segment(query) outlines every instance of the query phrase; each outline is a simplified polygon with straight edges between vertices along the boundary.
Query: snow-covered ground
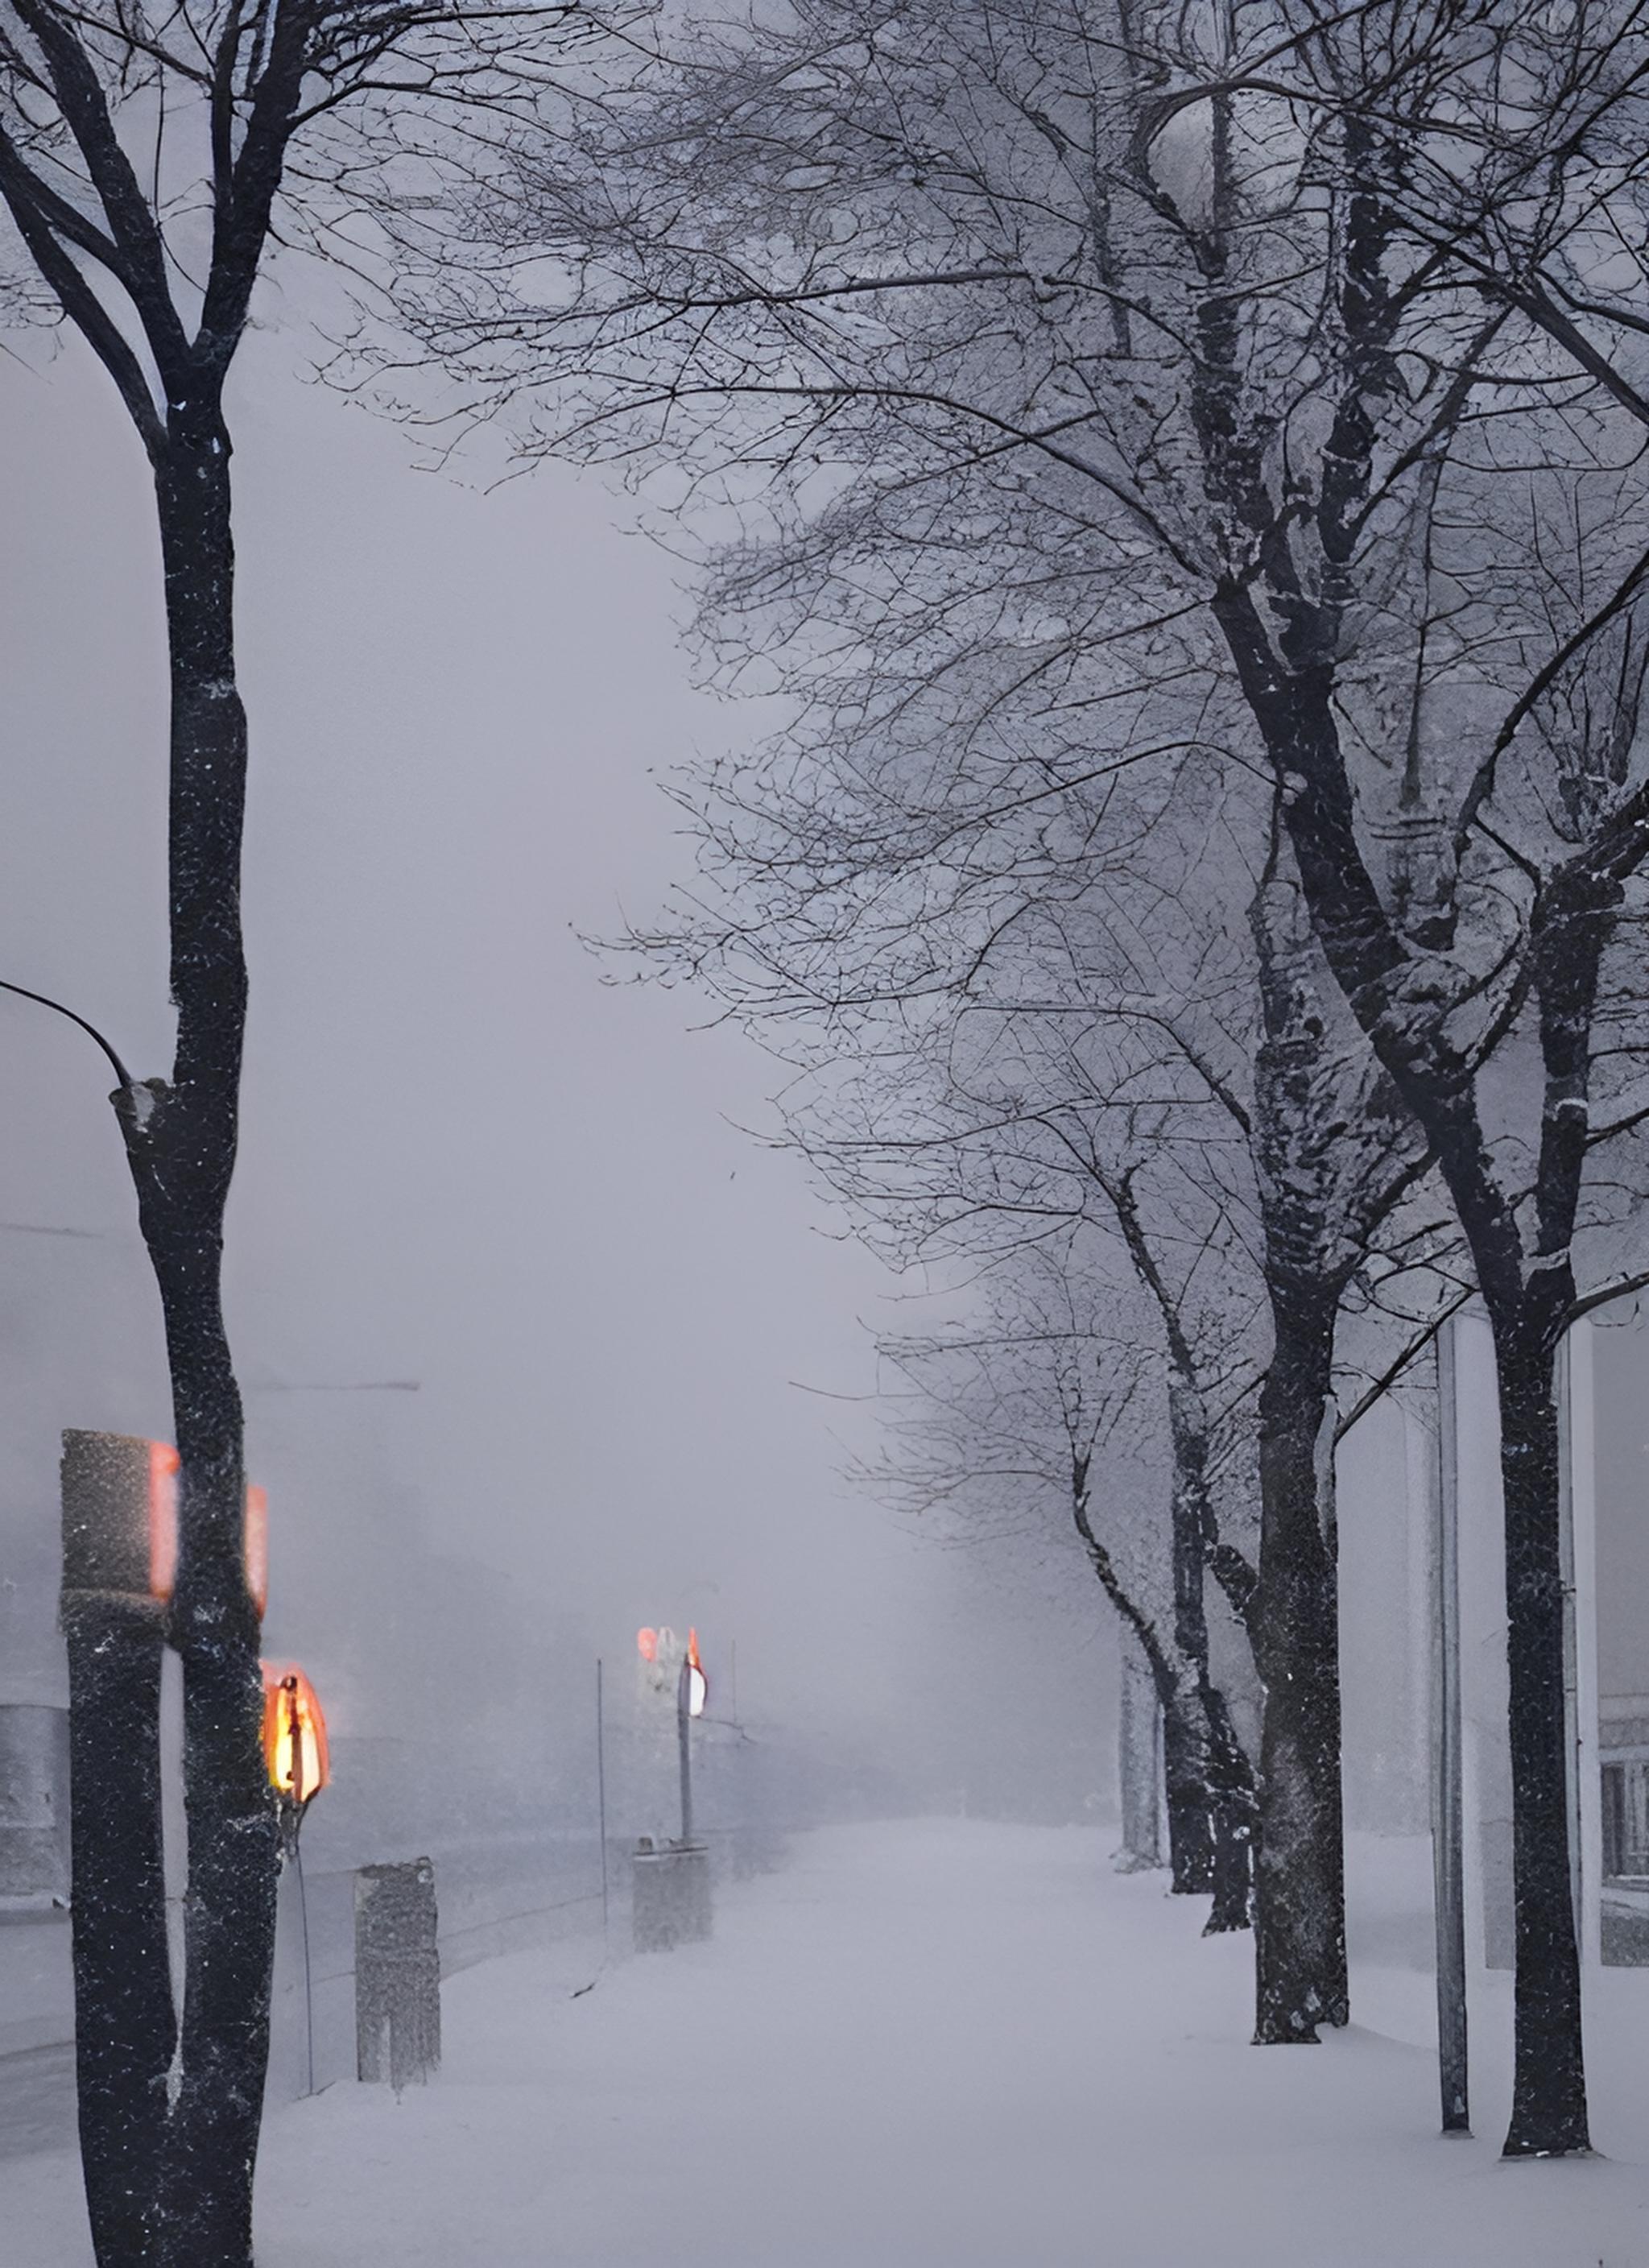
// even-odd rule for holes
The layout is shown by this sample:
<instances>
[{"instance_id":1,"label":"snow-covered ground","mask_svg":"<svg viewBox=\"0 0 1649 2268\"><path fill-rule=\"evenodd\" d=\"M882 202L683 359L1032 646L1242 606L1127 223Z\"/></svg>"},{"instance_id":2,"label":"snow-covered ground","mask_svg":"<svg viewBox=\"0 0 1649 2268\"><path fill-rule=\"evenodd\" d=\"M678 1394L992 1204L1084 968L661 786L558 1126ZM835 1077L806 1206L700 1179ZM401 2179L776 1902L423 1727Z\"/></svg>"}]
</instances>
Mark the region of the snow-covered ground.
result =
<instances>
[{"instance_id":1,"label":"snow-covered ground","mask_svg":"<svg viewBox=\"0 0 1649 2268\"><path fill-rule=\"evenodd\" d=\"M1314 2051L1248 2047L1249 1942L1197 1939L1201 1904L1166 1898L1160 1877L1115 1877L1106 1834L941 1820L832 1828L798 1839L787 1870L723 1890L713 1943L601 1965L600 1946L572 1944L504 1957L458 1975L443 1988L446 2060L438 2082L394 2099L386 2089L342 2085L272 2116L266 2129L260 2192L259 2268L1647 2268L1649 2241L1649 1971L1610 1972L1601 1980L1591 2031L1595 2138L1607 2156L1589 2163L1505 2164L1496 2154L1505 2109L1504 1998L1475 2008L1476 2141L1436 2138L1434 2064L1419 2039L1429 1984L1415 1971L1359 1975L1368 2020ZM54 2152L0 2165L0 2253L25 2268L88 2268L74 2159Z\"/></svg>"}]
</instances>

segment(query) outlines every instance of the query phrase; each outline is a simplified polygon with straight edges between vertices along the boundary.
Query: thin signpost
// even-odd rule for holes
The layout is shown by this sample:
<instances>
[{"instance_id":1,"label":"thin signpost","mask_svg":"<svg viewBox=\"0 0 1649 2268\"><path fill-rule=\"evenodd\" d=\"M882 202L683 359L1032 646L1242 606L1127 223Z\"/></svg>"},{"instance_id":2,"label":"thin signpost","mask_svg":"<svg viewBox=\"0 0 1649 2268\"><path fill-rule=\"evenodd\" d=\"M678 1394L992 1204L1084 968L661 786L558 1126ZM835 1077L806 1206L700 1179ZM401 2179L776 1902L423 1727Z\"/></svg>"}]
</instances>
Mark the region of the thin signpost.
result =
<instances>
[{"instance_id":1,"label":"thin signpost","mask_svg":"<svg viewBox=\"0 0 1649 2268\"><path fill-rule=\"evenodd\" d=\"M600 1878L604 1943L608 1934L609 1897L604 1752L603 1668L601 1660L598 1659L596 1668L596 1714L599 1829L600 1856Z\"/></svg>"},{"instance_id":2,"label":"thin signpost","mask_svg":"<svg viewBox=\"0 0 1649 2268\"><path fill-rule=\"evenodd\" d=\"M681 1830L681 1845L684 1850L694 1846L694 1828L691 1778L690 1664L684 1656L678 1676L677 1716Z\"/></svg>"},{"instance_id":3,"label":"thin signpost","mask_svg":"<svg viewBox=\"0 0 1649 2268\"><path fill-rule=\"evenodd\" d=\"M1433 1849L1439 2081L1443 2133L1469 2135L1464 1906L1459 1555L1458 1431L1454 1322L1450 1319L1437 1335L1436 1348L1439 1421L1436 1536L1433 1808Z\"/></svg>"},{"instance_id":4,"label":"thin signpost","mask_svg":"<svg viewBox=\"0 0 1649 2268\"><path fill-rule=\"evenodd\" d=\"M306 1888L298 1833L294 1826L291 1846L298 1896L304 1972L307 2068L306 2093L313 2096L315 2092L314 2036L312 1962Z\"/></svg>"}]
</instances>

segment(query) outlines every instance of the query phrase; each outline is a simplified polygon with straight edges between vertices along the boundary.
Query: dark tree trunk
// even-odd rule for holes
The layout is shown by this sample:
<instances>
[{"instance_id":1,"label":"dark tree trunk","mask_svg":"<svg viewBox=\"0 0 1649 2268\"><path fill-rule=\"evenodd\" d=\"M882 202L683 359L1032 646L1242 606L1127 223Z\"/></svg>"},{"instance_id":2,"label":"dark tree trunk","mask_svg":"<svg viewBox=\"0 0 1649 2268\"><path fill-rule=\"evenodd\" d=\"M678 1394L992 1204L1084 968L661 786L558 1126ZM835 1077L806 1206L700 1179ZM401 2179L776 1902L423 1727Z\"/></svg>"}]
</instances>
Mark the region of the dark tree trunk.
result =
<instances>
[{"instance_id":1,"label":"dark tree trunk","mask_svg":"<svg viewBox=\"0 0 1649 2268\"><path fill-rule=\"evenodd\" d=\"M1568 1761L1564 1719L1564 1620L1560 1542L1559 1431L1553 1388L1553 1352L1539 1333L1497 1331L1505 1515L1515 1896L1514 2109L1505 2154L1532 2156L1582 2153L1589 2147L1581 2028L1581 1992L1569 1847Z\"/></svg>"},{"instance_id":2,"label":"dark tree trunk","mask_svg":"<svg viewBox=\"0 0 1649 2268\"><path fill-rule=\"evenodd\" d=\"M1205 1719L1194 1689L1189 1690L1176 1679L1163 1705L1163 1749L1166 1808L1168 1826L1170 1885L1174 1895L1205 1895L1212 1891L1215 1878L1212 1797L1210 1784L1208 1732Z\"/></svg>"},{"instance_id":3,"label":"dark tree trunk","mask_svg":"<svg viewBox=\"0 0 1649 2268\"><path fill-rule=\"evenodd\" d=\"M1273 1347L1259 1406L1260 1551L1248 1626L1265 1694L1255 1874L1256 2043L1314 2041L1318 2023L1348 2021L1333 1447L1333 1361L1337 1314L1345 1285L1390 1212L1430 1163L1425 1138L1348 1017L1329 1012L1333 983L1296 880L1285 868L1281 810L1274 807L1271 851L1251 906L1264 1036L1256 1062L1254 1138Z\"/></svg>"},{"instance_id":4,"label":"dark tree trunk","mask_svg":"<svg viewBox=\"0 0 1649 2268\"><path fill-rule=\"evenodd\" d=\"M1649 799L1642 788L1599 829L1588 849L1550 879L1534 924L1531 952L1544 1083L1535 1190L1535 1253L1516 1271L1479 1270L1495 1336L1505 1520L1510 1748L1513 1780L1516 1970L1513 2110L1504 2153L1517 2156L1579 2154L1589 2150L1579 1954L1571 1868L1559 1433L1554 1381L1556 1357L1576 1298L1572 1249L1587 1145L1592 1031L1603 950L1621 901L1620 877L1641 863Z\"/></svg>"},{"instance_id":5,"label":"dark tree trunk","mask_svg":"<svg viewBox=\"0 0 1649 2268\"><path fill-rule=\"evenodd\" d=\"M1172 1697L1164 1704L1164 1760L1172 1890L1178 1895L1211 1895L1213 1901L1206 1934L1248 1926L1254 1804L1252 1771L1234 1730L1225 1697L1207 1675L1185 1664L1174 1682Z\"/></svg>"},{"instance_id":6,"label":"dark tree trunk","mask_svg":"<svg viewBox=\"0 0 1649 2268\"><path fill-rule=\"evenodd\" d=\"M1336 1301L1329 1290L1305 1298L1273 1285L1274 1351L1261 1395L1259 1417L1262 1528L1258 1580L1248 1624L1264 1691L1255 1902L1257 2043L1312 2043L1319 2023L1343 2024L1350 2018L1344 1926L1336 1568L1321 1506L1321 1444L1329 1410Z\"/></svg>"},{"instance_id":7,"label":"dark tree trunk","mask_svg":"<svg viewBox=\"0 0 1649 2268\"><path fill-rule=\"evenodd\" d=\"M1250 1926L1255 1811L1254 1771L1237 1736L1226 1697L1209 1679L1204 1685L1204 1703L1213 1735L1211 1775L1214 1860L1211 1909L1203 1934L1209 1935L1245 1929Z\"/></svg>"},{"instance_id":8,"label":"dark tree trunk","mask_svg":"<svg viewBox=\"0 0 1649 2268\"><path fill-rule=\"evenodd\" d=\"M1195 1445L1188 1445L1182 1415L1171 1417L1175 1466L1171 1513L1171 1560L1174 1592L1174 1638L1180 1666L1166 1754L1173 1890L1182 1895L1212 1892L1217 1881L1217 1819L1214 1729L1206 1707L1208 1638L1204 1594L1204 1540L1196 1482L1199 1476L1186 1469L1195 1459ZM1171 1412L1177 1397L1171 1383L1169 1392Z\"/></svg>"},{"instance_id":9,"label":"dark tree trunk","mask_svg":"<svg viewBox=\"0 0 1649 2268\"><path fill-rule=\"evenodd\" d=\"M1212 1892L1209 1933L1248 1926L1255 1809L1253 1770L1236 1734L1228 1705L1211 1676L1205 1596L1205 1573L1212 1565L1228 1593L1245 1602L1253 1574L1234 1548L1221 1543L1211 1496L1207 1420L1192 1353L1170 1288L1159 1268L1130 1177L1105 1188L1137 1275L1162 1317L1167 1360L1167 1390L1173 1463L1170 1529L1174 1649L1185 1673L1174 1682L1182 1723L1177 1732L1165 1722L1165 1749L1174 1890Z\"/></svg>"},{"instance_id":10,"label":"dark tree trunk","mask_svg":"<svg viewBox=\"0 0 1649 2268\"><path fill-rule=\"evenodd\" d=\"M1361 853L1332 710L1331 614L1292 599L1280 661L1261 625L1252 593L1229 585L1214 606L1280 780L1291 783L1285 816L1314 924L1338 985L1429 1139L1466 1236L1495 1335L1505 1503L1517 1916L1513 2109L1504 2150L1512 2156L1574 2154L1588 2149L1579 1965L1572 1899L1563 1716L1563 1614L1558 1565L1558 1471L1552 1366L1574 1291L1570 1256L1584 1153L1592 1009L1602 945L1623 874L1642 861L1646 799L1641 791L1601 828L1593 845L1546 882L1528 950L1540 1015L1545 1079L1534 1251L1525 1248L1513 1192L1502 1187L1478 1116L1472 1068L1447 1035L1447 1002L1411 1005L1404 996L1409 950L1388 917Z\"/></svg>"},{"instance_id":11,"label":"dark tree trunk","mask_svg":"<svg viewBox=\"0 0 1649 2268\"><path fill-rule=\"evenodd\" d=\"M1186 1815L1183 1822L1188 1865L1198 1863L1197 1879L1182 1883L1178 1848L1173 1846L1174 1786L1170 1778L1169 1810L1176 1891L1183 1887L1212 1892L1209 1934L1248 1926L1253 1843L1254 1774L1236 1734L1227 1702L1211 1676L1204 1587L1206 1565L1216 1546L1215 1525L1208 1498L1206 1441L1194 1418L1201 1400L1174 1373L1175 1325L1171 1338L1170 1426L1175 1464L1172 1520L1175 1648L1185 1668L1182 1703L1196 1729L1202 1821L1191 1815L1190 1773L1186 1774ZM1206 1876L1199 1868L1205 1851Z\"/></svg>"},{"instance_id":12,"label":"dark tree trunk","mask_svg":"<svg viewBox=\"0 0 1649 2268\"><path fill-rule=\"evenodd\" d=\"M267 2056L279 1837L260 1741L262 1705L257 1614L246 1584L242 1412L220 1306L222 1226L236 1152L239 1089L247 996L238 898L247 737L234 674L228 438L219 418L201 409L177 416L156 469L172 669L171 873L172 989L180 1020L173 1080L123 1089L115 1098L164 1314L180 1466L179 1565L166 1632L184 1664L184 1773L188 1843L186 1974L178 2084L166 2128L159 2192L159 2257L172 2268L242 2268L250 2258L252 2186Z\"/></svg>"},{"instance_id":13,"label":"dark tree trunk","mask_svg":"<svg viewBox=\"0 0 1649 2268\"><path fill-rule=\"evenodd\" d=\"M1175 1644L1167 1643L1122 1584L1108 1552L1094 1534L1089 1512L1086 1458L1078 1457L1072 1467L1072 1503L1075 1525L1106 1594L1140 1644L1162 1710L1165 1795L1169 1828L1171 1888L1177 1894L1214 1896L1206 1934L1248 1925L1253 1812L1252 1776L1224 1701L1203 1667L1187 1660Z\"/></svg>"}]
</instances>

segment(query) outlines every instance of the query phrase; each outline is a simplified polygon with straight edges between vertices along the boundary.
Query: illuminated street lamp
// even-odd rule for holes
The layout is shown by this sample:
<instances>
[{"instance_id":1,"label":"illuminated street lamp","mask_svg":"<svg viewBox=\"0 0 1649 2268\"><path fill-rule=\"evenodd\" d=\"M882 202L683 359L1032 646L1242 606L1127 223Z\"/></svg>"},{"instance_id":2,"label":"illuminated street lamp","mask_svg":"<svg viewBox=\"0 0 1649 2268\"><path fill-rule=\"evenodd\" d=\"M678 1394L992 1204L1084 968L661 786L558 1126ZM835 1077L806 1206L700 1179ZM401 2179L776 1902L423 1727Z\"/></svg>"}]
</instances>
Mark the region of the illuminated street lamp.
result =
<instances>
[{"instance_id":1,"label":"illuminated street lamp","mask_svg":"<svg viewBox=\"0 0 1649 2268\"><path fill-rule=\"evenodd\" d=\"M689 1631L684 1650L670 1629L646 1627L637 1633L644 1706L653 1726L663 1731L654 1706L666 1704L674 1671L680 1776L681 1836L675 1842L643 1836L634 1856L632 1927L637 1952L668 1950L680 1944L709 1939L712 1931L708 1850L694 1839L691 1726L705 1712L709 1684L698 1649L696 1631Z\"/></svg>"},{"instance_id":2,"label":"illuminated street lamp","mask_svg":"<svg viewBox=\"0 0 1649 2268\"><path fill-rule=\"evenodd\" d=\"M265 1698L261 1742L271 1784L277 1793L284 1821L291 1819L291 1841L296 1845L297 1829L311 1800L330 1779L326 1721L313 1688L302 1670L292 1665L277 1665L262 1663Z\"/></svg>"},{"instance_id":3,"label":"illuminated street lamp","mask_svg":"<svg viewBox=\"0 0 1649 2268\"><path fill-rule=\"evenodd\" d=\"M312 1969L306 1890L298 1833L309 1803L330 1778L325 1716L311 1683L297 1665L261 1662L264 1703L261 1738L267 1770L279 1804L283 1845L291 1858L297 1880L304 1965L308 2092L314 2094L314 2038Z\"/></svg>"}]
</instances>

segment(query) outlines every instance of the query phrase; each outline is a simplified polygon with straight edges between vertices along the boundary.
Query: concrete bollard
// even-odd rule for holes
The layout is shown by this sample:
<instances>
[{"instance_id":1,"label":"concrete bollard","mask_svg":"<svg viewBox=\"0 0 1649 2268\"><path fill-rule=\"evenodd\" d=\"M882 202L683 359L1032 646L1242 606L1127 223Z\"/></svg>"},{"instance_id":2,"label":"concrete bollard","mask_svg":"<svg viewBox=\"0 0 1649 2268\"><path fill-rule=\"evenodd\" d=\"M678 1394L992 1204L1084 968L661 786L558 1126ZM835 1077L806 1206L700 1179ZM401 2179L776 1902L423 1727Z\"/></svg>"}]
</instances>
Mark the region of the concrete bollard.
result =
<instances>
[{"instance_id":1,"label":"concrete bollard","mask_svg":"<svg viewBox=\"0 0 1649 2268\"><path fill-rule=\"evenodd\" d=\"M432 1863L423 1857L409 1862L366 1866L357 1873L355 1896L357 2076L363 2082L388 2082L398 2092L410 2082L426 2080L440 2063L439 1955L437 1933L438 1918Z\"/></svg>"},{"instance_id":2,"label":"concrete bollard","mask_svg":"<svg viewBox=\"0 0 1649 2268\"><path fill-rule=\"evenodd\" d=\"M640 1840L633 1859L633 1944L637 1952L671 1950L679 1944L707 1940L712 1935L712 1914L708 1851L703 1845L655 1844L651 1837Z\"/></svg>"}]
</instances>

